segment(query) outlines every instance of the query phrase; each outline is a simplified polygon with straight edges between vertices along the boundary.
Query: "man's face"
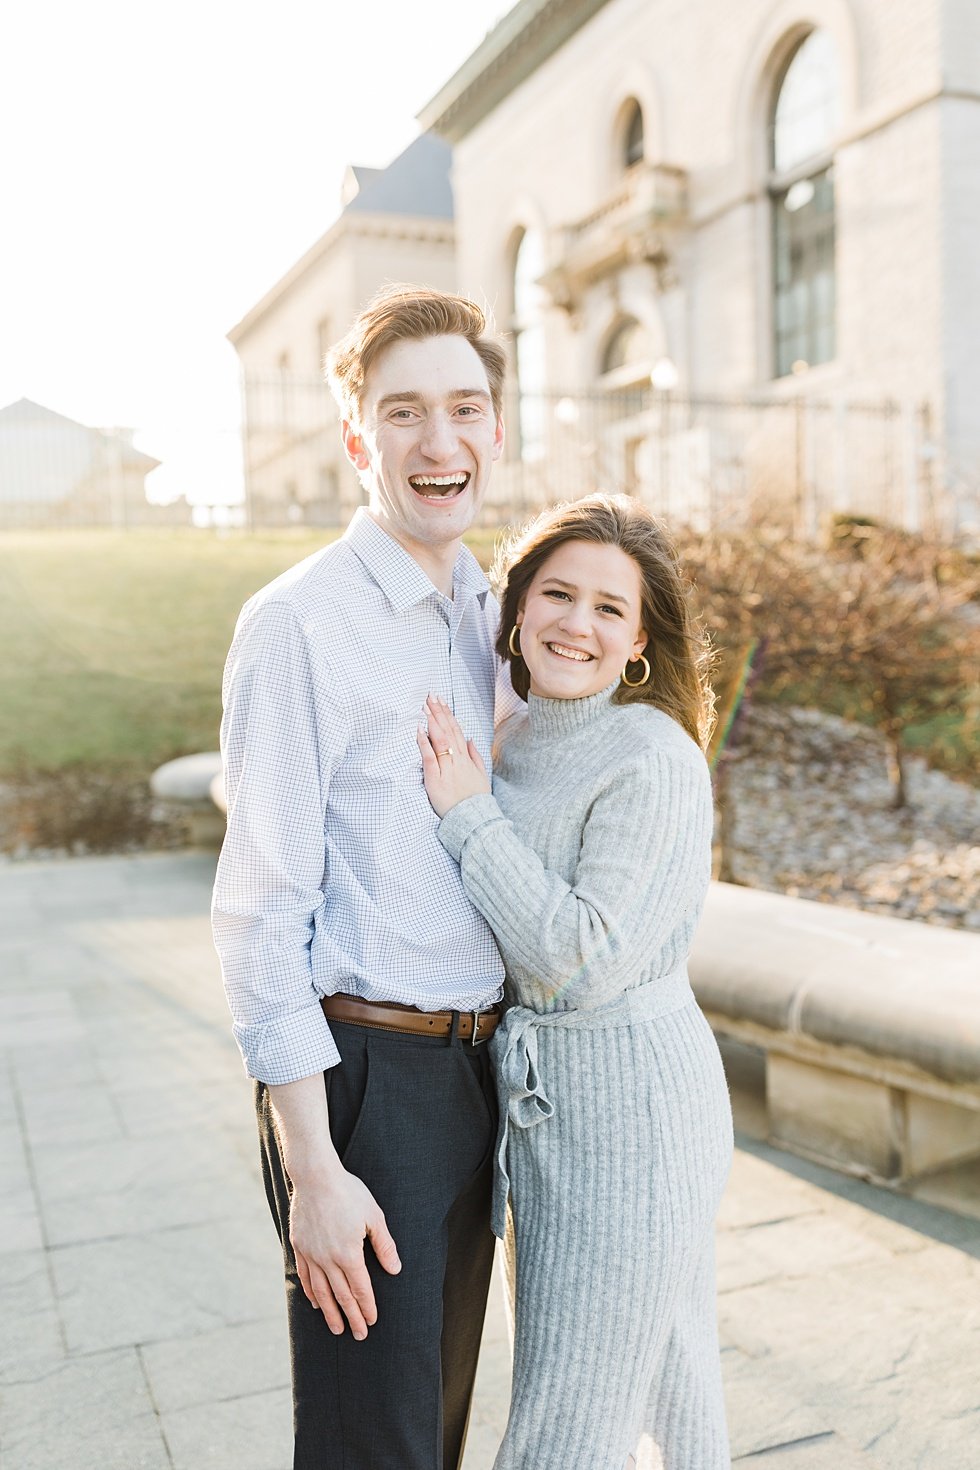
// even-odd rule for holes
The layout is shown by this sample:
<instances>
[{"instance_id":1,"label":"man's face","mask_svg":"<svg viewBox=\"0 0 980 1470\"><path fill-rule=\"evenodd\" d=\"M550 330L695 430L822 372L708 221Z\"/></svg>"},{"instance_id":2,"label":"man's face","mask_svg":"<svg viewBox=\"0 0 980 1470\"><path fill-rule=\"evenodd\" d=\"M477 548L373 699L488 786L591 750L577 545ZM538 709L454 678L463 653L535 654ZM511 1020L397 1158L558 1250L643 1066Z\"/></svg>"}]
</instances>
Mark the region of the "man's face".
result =
<instances>
[{"instance_id":1,"label":"man's face","mask_svg":"<svg viewBox=\"0 0 980 1470\"><path fill-rule=\"evenodd\" d=\"M472 524L487 489L493 462L499 457L503 444L503 423L494 413L485 369L475 349L460 335L393 342L373 363L364 383L359 427L344 423L344 440L347 454L369 488L371 514L409 552L433 550L456 542Z\"/></svg>"}]
</instances>

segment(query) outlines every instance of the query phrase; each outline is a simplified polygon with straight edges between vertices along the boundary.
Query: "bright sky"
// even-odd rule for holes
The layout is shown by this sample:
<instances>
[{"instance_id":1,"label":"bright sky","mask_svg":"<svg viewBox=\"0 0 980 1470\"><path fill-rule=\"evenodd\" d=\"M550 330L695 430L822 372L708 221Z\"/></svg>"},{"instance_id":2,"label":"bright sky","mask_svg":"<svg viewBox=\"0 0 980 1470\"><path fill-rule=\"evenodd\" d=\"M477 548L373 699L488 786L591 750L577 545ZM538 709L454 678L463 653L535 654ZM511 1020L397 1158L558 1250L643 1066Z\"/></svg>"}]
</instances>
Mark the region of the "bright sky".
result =
<instances>
[{"instance_id":1,"label":"bright sky","mask_svg":"<svg viewBox=\"0 0 980 1470\"><path fill-rule=\"evenodd\" d=\"M0 56L0 136L3 140L0 246L0 406L25 395L86 424L136 427L139 445L167 462L150 482L158 498L185 490L192 501L230 497L237 483L239 398L236 357L224 334L336 218L341 177L347 162L384 167L418 132L414 116L511 6L508 0L264 0L172 0L152 7L127 0L32 0L8 8Z\"/></svg>"}]
</instances>

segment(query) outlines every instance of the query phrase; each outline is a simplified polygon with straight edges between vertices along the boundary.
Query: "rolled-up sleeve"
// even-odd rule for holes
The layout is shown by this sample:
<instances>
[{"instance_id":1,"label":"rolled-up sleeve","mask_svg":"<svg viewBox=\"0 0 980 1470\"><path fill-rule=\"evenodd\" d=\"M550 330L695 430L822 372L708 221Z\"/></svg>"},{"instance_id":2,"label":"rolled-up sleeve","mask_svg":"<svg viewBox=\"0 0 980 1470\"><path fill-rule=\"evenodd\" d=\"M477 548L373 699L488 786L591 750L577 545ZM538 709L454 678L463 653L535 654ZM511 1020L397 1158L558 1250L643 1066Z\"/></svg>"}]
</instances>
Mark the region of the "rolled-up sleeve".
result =
<instances>
[{"instance_id":1,"label":"rolled-up sleeve","mask_svg":"<svg viewBox=\"0 0 980 1470\"><path fill-rule=\"evenodd\" d=\"M334 1066L340 1058L313 984L310 951L317 920L324 906L325 864L324 817L331 773L345 748L348 734L343 691L318 652L314 657L307 634L292 606L268 599L242 613L224 672L221 742L227 803L227 830L218 865L212 908L213 931L236 1036L248 1075L271 1085L293 1081Z\"/></svg>"}]
</instances>

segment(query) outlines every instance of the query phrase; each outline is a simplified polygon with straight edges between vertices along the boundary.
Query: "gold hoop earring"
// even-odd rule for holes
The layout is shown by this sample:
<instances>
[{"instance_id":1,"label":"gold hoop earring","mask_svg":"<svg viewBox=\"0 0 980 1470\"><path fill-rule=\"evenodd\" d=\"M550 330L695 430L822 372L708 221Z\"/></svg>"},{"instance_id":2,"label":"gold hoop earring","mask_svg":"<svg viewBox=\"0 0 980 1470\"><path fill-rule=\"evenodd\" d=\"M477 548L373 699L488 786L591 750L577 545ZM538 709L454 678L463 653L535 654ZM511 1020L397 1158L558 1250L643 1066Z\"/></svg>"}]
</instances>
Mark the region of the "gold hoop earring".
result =
<instances>
[{"instance_id":1,"label":"gold hoop earring","mask_svg":"<svg viewBox=\"0 0 980 1470\"><path fill-rule=\"evenodd\" d=\"M640 687L648 682L651 676L651 668L649 663L645 656L641 655L638 658L629 660L621 675L622 681L629 688ZM632 662L637 662L643 665L644 669L643 677L638 680L632 681L627 678L626 670Z\"/></svg>"},{"instance_id":2,"label":"gold hoop earring","mask_svg":"<svg viewBox=\"0 0 980 1470\"><path fill-rule=\"evenodd\" d=\"M512 628L508 641L508 647L509 651L513 657L521 657L521 650L519 644L515 647L515 638L519 638L519 625L515 624Z\"/></svg>"}]
</instances>

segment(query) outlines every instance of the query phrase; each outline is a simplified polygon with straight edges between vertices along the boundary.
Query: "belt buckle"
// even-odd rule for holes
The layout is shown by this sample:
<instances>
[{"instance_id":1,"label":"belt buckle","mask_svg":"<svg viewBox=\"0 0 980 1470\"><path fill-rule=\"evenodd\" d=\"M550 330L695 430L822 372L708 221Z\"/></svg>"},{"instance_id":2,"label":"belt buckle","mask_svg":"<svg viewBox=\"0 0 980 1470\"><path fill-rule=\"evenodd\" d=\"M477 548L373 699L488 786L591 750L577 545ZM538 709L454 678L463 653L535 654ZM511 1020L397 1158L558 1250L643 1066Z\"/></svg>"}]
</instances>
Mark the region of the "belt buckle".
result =
<instances>
[{"instance_id":1,"label":"belt buckle","mask_svg":"<svg viewBox=\"0 0 980 1470\"><path fill-rule=\"evenodd\" d=\"M472 1027L471 1044L474 1048L485 1043L488 1037L478 1037L479 1020L481 1012L475 1010L471 1013Z\"/></svg>"}]
</instances>

